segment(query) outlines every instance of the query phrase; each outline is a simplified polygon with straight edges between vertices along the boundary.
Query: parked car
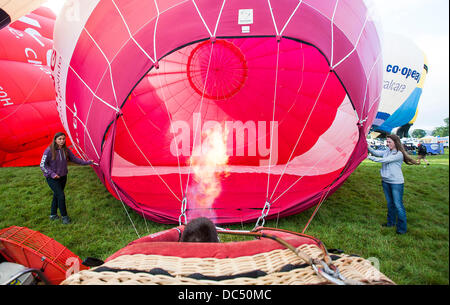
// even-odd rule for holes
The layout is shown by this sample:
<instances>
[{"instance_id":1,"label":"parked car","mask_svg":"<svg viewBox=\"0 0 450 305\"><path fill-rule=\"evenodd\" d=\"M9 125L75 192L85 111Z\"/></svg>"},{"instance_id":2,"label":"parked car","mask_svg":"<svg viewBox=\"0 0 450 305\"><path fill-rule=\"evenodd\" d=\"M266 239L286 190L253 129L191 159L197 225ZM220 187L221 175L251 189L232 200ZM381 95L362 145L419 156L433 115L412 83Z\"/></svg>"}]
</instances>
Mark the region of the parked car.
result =
<instances>
[{"instance_id":1,"label":"parked car","mask_svg":"<svg viewBox=\"0 0 450 305\"><path fill-rule=\"evenodd\" d=\"M408 154L415 155L416 155L417 146L413 145L415 144L409 143L403 143L403 145Z\"/></svg>"},{"instance_id":2,"label":"parked car","mask_svg":"<svg viewBox=\"0 0 450 305\"><path fill-rule=\"evenodd\" d=\"M375 144L374 145L370 145L370 147L376 150L386 150L389 148L385 145Z\"/></svg>"}]
</instances>

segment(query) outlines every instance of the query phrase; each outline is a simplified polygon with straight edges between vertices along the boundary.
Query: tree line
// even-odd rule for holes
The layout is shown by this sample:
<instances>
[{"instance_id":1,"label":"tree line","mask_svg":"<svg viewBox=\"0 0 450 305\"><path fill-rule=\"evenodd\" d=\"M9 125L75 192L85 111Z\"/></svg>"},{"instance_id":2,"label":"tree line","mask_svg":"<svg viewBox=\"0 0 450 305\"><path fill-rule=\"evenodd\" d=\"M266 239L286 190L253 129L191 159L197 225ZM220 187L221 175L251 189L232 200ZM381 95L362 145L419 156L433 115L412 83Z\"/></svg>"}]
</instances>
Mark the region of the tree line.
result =
<instances>
[{"instance_id":1,"label":"tree line","mask_svg":"<svg viewBox=\"0 0 450 305\"><path fill-rule=\"evenodd\" d=\"M447 119L444 119L445 125L434 128L432 132L432 136L434 136L445 137L449 135L449 118L445 118ZM426 136L426 131L422 129L416 129L411 133L412 137L417 138L421 138L425 136Z\"/></svg>"}]
</instances>

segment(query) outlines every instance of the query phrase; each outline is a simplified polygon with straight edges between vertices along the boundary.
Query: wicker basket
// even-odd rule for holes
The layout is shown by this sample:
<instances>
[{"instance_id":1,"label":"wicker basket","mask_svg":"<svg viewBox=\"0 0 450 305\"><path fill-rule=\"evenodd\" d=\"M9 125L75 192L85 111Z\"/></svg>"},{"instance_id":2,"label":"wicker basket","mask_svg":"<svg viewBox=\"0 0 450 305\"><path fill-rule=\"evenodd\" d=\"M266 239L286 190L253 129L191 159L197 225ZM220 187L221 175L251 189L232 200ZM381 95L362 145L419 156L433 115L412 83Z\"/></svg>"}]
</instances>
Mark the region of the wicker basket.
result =
<instances>
[{"instance_id":1,"label":"wicker basket","mask_svg":"<svg viewBox=\"0 0 450 305\"><path fill-rule=\"evenodd\" d=\"M60 284L64 285L115 285L119 284L130 285L263 285L299 285L310 284L314 285L331 284L331 282L316 273L313 268L292 251L288 249L279 249L251 256L221 259L213 258L182 258L174 256L148 255L138 254L120 256L98 267L88 270L84 270L71 276ZM358 257L342 254L340 255L332 255L333 263L344 277L353 283L377 285L391 285L395 283L378 271L368 260ZM298 250L313 258L323 259L323 251L315 245L299 245Z\"/></svg>"}]
</instances>

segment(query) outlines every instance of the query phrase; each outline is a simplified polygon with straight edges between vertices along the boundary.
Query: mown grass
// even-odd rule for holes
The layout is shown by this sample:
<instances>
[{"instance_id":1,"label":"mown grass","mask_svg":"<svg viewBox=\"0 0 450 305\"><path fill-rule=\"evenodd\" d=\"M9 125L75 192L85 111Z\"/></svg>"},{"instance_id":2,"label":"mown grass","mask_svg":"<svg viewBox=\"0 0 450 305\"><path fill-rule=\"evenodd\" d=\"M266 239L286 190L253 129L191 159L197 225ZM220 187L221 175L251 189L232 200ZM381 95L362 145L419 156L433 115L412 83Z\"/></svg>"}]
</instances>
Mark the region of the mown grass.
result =
<instances>
[{"instance_id":1,"label":"mown grass","mask_svg":"<svg viewBox=\"0 0 450 305\"><path fill-rule=\"evenodd\" d=\"M403 166L405 181L404 203L406 208L408 220L408 234L398 236L393 228L383 228L379 225L386 220L386 206L379 174L380 165L367 160L362 163L342 186L324 202L306 232L322 240L328 248L340 248L348 254L355 254L367 258L376 258L379 262L381 271L398 284L449 284L449 155L447 149L444 156L429 156L430 166ZM110 195L91 168L73 165L68 168L70 172L66 192L66 197L69 214L73 223L69 225L49 221L49 213L52 194L45 181L38 167L8 168L0 168L0 229L14 225L27 227L41 232L61 243L82 258L89 256L104 259L138 237L133 227L132 222L141 236L170 228L174 226L155 223L144 219ZM281 219L267 221L265 227L276 227L301 232L313 212L312 209L300 214ZM254 224L226 226L236 229L252 229ZM222 241L234 240L236 238L224 235ZM125 211L129 213L132 223Z\"/></svg>"}]
</instances>

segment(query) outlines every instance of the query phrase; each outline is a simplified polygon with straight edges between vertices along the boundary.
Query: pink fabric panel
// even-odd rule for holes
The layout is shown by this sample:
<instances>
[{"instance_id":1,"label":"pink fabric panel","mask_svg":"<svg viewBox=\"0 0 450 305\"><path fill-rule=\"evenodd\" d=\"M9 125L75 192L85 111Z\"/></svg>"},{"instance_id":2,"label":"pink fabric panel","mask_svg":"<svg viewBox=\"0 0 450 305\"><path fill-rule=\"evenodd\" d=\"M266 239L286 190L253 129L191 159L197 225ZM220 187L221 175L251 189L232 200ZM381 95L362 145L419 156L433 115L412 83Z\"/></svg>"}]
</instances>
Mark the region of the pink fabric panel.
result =
<instances>
[{"instance_id":1,"label":"pink fabric panel","mask_svg":"<svg viewBox=\"0 0 450 305\"><path fill-rule=\"evenodd\" d=\"M25 36L24 38L18 39L16 38L14 33L8 30L10 28L8 27L0 31L0 59L3 60L19 61L20 62L29 63L37 64L42 63L43 65L47 65L47 50L51 50L53 44L52 40L42 37L38 39L45 45L42 47L30 36ZM31 48L27 52L25 51L27 48Z\"/></svg>"},{"instance_id":2,"label":"pink fabric panel","mask_svg":"<svg viewBox=\"0 0 450 305\"><path fill-rule=\"evenodd\" d=\"M336 12L334 16L334 23L336 28L345 33L346 38L350 41L352 45L356 45L361 32L363 28L366 17L366 9L362 1L356 1L348 0L346 1L339 1L339 2L336 8ZM350 50L344 53L343 50L337 49L337 59L343 58ZM339 46L339 41L335 39L335 46Z\"/></svg>"},{"instance_id":3,"label":"pink fabric panel","mask_svg":"<svg viewBox=\"0 0 450 305\"><path fill-rule=\"evenodd\" d=\"M207 39L210 37L197 12L192 2L191 1L187 1L172 8L165 13L159 16L158 25L155 38L157 42L156 51L158 59L177 48L196 40ZM153 32L146 35L142 32L142 40L148 43L153 43L153 41L148 41L148 35L153 36ZM180 22L184 22L181 27L177 26ZM214 27L210 30L213 31Z\"/></svg>"},{"instance_id":4,"label":"pink fabric panel","mask_svg":"<svg viewBox=\"0 0 450 305\"><path fill-rule=\"evenodd\" d=\"M359 60L358 53L354 52L344 61L334 69L341 79L345 79L346 89L351 100L361 120L362 118L361 113L361 109L364 102L364 98L366 94L366 84L367 80L363 77L365 73L362 66L359 64Z\"/></svg>"},{"instance_id":5,"label":"pink fabric panel","mask_svg":"<svg viewBox=\"0 0 450 305\"><path fill-rule=\"evenodd\" d=\"M22 31L24 31L27 29L33 29L39 32L42 37L48 39L52 39L53 35L53 30L55 23L55 19L48 18L34 13L30 13L25 16L29 18L38 21L39 26L34 26L33 22L27 23L23 22L19 20L11 24L9 27ZM37 11L32 11L35 12Z\"/></svg>"},{"instance_id":6,"label":"pink fabric panel","mask_svg":"<svg viewBox=\"0 0 450 305\"><path fill-rule=\"evenodd\" d=\"M327 61L329 62L331 55L331 41L330 20L327 19L312 8L302 3L300 7L294 15L283 33L284 36L286 36L298 39L307 43L315 45L326 57Z\"/></svg>"},{"instance_id":7,"label":"pink fabric panel","mask_svg":"<svg viewBox=\"0 0 450 305\"><path fill-rule=\"evenodd\" d=\"M133 1L115 1L115 2L127 25L130 32L134 35L144 28L143 26L147 27L147 24L156 22L157 10L154 1L149 1L135 0ZM109 21L116 23L116 25L112 24L112 26L116 26L125 27L125 25L122 21L118 22L117 18L119 13L112 2L113 1L107 1L103 5L107 5L109 10L116 12L112 14L117 15ZM111 16L105 15L104 18L111 18Z\"/></svg>"},{"instance_id":8,"label":"pink fabric panel","mask_svg":"<svg viewBox=\"0 0 450 305\"><path fill-rule=\"evenodd\" d=\"M11 103L11 99L16 106L31 101L53 100L55 96L50 76L44 73L45 69L41 70L35 66L27 63L4 60L0 60L0 66L2 71L9 72L0 74L1 85L4 90L8 90L10 100L6 100L7 96L3 96L0 105L0 109L9 107L7 103ZM37 87L41 90L36 90Z\"/></svg>"},{"instance_id":9,"label":"pink fabric panel","mask_svg":"<svg viewBox=\"0 0 450 305\"><path fill-rule=\"evenodd\" d=\"M68 87L70 84L69 90L67 90L66 100L67 116L67 122L71 129L71 134L74 142L81 147L84 147L84 129L81 123L77 118L79 118L82 122L86 122L86 118L89 108L90 104L86 103L75 103L81 99L87 101L91 101L93 97L91 93L88 89L78 78L72 71L69 71L67 78L68 80ZM99 132L94 130L93 130L92 133ZM76 91L76 95L72 94Z\"/></svg>"},{"instance_id":10,"label":"pink fabric panel","mask_svg":"<svg viewBox=\"0 0 450 305\"><path fill-rule=\"evenodd\" d=\"M54 101L31 101L28 103L10 107L7 109L0 108L0 126L1 130L0 139L0 150L5 152L12 153L25 152L39 146L45 146L44 151L48 144L52 139L51 133L55 130L61 130L61 126L58 115L54 108L56 107ZM42 122L47 122L47 124L42 124ZM34 163L38 161L35 158Z\"/></svg>"},{"instance_id":11,"label":"pink fabric panel","mask_svg":"<svg viewBox=\"0 0 450 305\"><path fill-rule=\"evenodd\" d=\"M295 1L285 0L278 0L276 1L270 1L275 22L278 32L281 32L285 24L288 22L289 18L294 11L298 4L299 3ZM271 23L272 19L269 19L271 20L266 23Z\"/></svg>"},{"instance_id":12,"label":"pink fabric panel","mask_svg":"<svg viewBox=\"0 0 450 305\"><path fill-rule=\"evenodd\" d=\"M56 16L55 14L50 8L42 6L33 11L32 13L43 17L51 19L56 20Z\"/></svg>"},{"instance_id":13,"label":"pink fabric panel","mask_svg":"<svg viewBox=\"0 0 450 305\"><path fill-rule=\"evenodd\" d=\"M319 13L324 17L331 20L333 15L334 9L337 1L341 3L344 1L340 0L333 0L328 1L316 0L302 0L302 5L312 8Z\"/></svg>"},{"instance_id":14,"label":"pink fabric panel","mask_svg":"<svg viewBox=\"0 0 450 305\"><path fill-rule=\"evenodd\" d=\"M219 37L242 36L240 37L259 35L270 35L275 36L276 34L275 28L273 24L272 19L267 2L262 3L254 0L241 0L235 1L227 1L224 9L222 13L221 19L216 36ZM247 34L242 34L241 25L238 24L238 9L254 8L254 23L250 27L251 32Z\"/></svg>"},{"instance_id":15,"label":"pink fabric panel","mask_svg":"<svg viewBox=\"0 0 450 305\"><path fill-rule=\"evenodd\" d=\"M87 23L80 39L89 43L87 50L99 53L101 53L94 58L92 58L93 62L97 61L101 62L105 62L104 56L107 57L108 62L112 62L117 53L119 52L121 47L125 44L130 37L126 26L122 21L119 11L115 7L112 1L101 1L96 9L99 13L92 16ZM105 34L105 28L112 32L114 34L113 40L111 36ZM93 41L88 37L83 36L89 35L95 40ZM100 46L101 52L99 49Z\"/></svg>"},{"instance_id":16,"label":"pink fabric panel","mask_svg":"<svg viewBox=\"0 0 450 305\"><path fill-rule=\"evenodd\" d=\"M223 1L196 0L195 2L209 30L213 33L216 26L217 20L219 17ZM195 11L192 11L192 18L198 18L198 23L202 23L193 3L190 0L187 5L191 6L188 11L186 11L187 14L191 13L190 9ZM207 31L204 27L200 32L207 37L210 37ZM219 25L223 24L222 19ZM191 30L196 31L196 28Z\"/></svg>"},{"instance_id":17,"label":"pink fabric panel","mask_svg":"<svg viewBox=\"0 0 450 305\"><path fill-rule=\"evenodd\" d=\"M97 88L102 78L108 69L108 64L102 52L96 45L96 43L92 40L87 32L83 31L79 39L79 42L75 51L79 56L73 56L71 63L71 66L83 81L79 80L83 85L88 87L99 96L102 97L109 93L107 91L101 91L97 92ZM112 106L114 104L106 99Z\"/></svg>"},{"instance_id":18,"label":"pink fabric panel","mask_svg":"<svg viewBox=\"0 0 450 305\"><path fill-rule=\"evenodd\" d=\"M172 8L182 4L185 2L191 2L189 1L171 0L156 0L156 2L159 8L160 12L163 12L168 10ZM141 0L137 0L135 1L139 1Z\"/></svg>"}]
</instances>

